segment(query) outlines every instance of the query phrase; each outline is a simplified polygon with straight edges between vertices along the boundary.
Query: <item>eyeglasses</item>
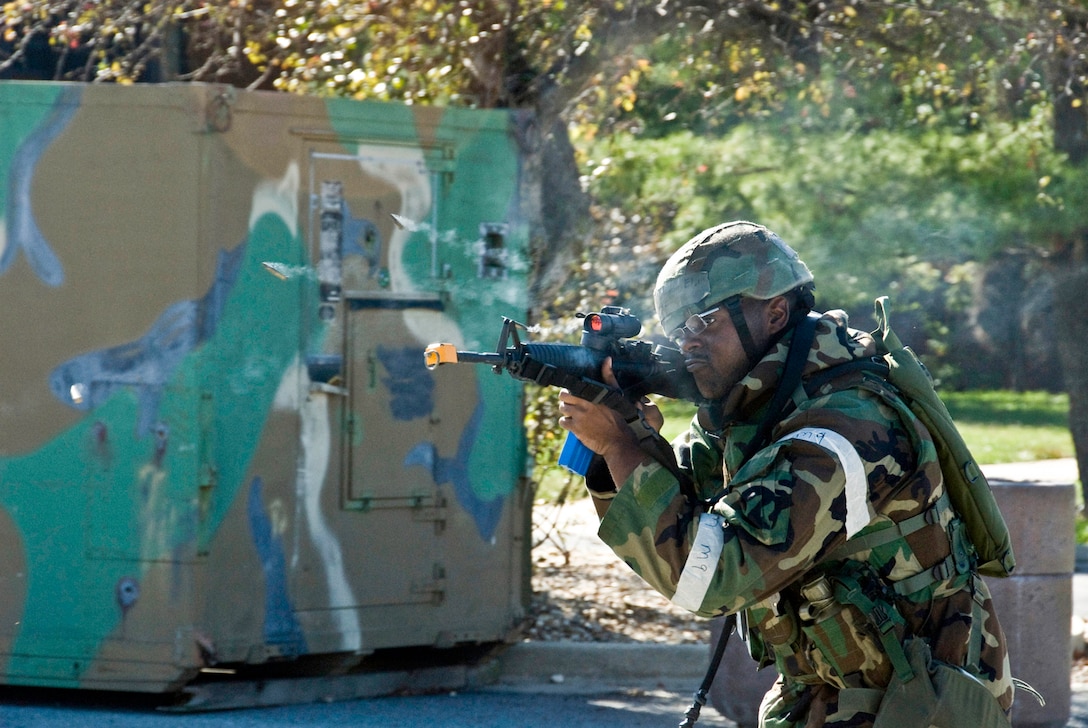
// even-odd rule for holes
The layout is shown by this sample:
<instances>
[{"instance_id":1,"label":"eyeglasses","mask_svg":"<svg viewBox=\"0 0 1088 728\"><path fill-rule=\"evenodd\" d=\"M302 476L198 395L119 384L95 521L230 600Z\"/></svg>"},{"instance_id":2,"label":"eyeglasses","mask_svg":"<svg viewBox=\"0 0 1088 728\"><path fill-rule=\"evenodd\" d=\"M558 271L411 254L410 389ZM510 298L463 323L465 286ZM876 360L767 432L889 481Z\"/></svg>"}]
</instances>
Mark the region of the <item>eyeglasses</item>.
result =
<instances>
[{"instance_id":1,"label":"eyeglasses","mask_svg":"<svg viewBox=\"0 0 1088 728\"><path fill-rule=\"evenodd\" d=\"M701 334L715 319L709 316L720 310L720 305L703 312L692 315L686 319L683 325L673 330L668 336L669 340L679 345L689 338Z\"/></svg>"}]
</instances>

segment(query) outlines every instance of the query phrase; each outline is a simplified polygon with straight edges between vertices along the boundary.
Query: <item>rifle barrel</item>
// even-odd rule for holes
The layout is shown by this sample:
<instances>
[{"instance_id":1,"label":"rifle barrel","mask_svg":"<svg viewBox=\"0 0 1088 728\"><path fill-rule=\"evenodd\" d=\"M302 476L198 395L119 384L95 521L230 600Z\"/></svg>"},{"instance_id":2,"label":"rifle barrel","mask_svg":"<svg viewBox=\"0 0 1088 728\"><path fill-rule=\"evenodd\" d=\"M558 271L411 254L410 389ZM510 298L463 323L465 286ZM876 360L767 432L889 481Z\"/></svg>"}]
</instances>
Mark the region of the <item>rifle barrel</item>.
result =
<instances>
[{"instance_id":1,"label":"rifle barrel","mask_svg":"<svg viewBox=\"0 0 1088 728\"><path fill-rule=\"evenodd\" d=\"M503 365L507 359L505 355L497 353L489 353L458 351L454 345L442 343L443 344L432 344L425 349L425 364L428 369L433 369L442 364L461 363L485 363L495 365Z\"/></svg>"},{"instance_id":2,"label":"rifle barrel","mask_svg":"<svg viewBox=\"0 0 1088 728\"><path fill-rule=\"evenodd\" d=\"M484 363L494 365L504 365L508 360L507 355L491 352L473 352L457 351L457 361L469 363Z\"/></svg>"}]
</instances>

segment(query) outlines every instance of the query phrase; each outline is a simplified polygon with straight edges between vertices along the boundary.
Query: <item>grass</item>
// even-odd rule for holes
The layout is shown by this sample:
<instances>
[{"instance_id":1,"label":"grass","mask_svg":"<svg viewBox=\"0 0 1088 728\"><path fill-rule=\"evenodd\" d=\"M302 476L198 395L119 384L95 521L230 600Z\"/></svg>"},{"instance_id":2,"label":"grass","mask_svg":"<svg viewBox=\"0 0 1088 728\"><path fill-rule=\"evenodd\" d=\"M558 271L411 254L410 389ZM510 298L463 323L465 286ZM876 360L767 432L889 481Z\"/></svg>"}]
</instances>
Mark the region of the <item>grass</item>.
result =
<instances>
[{"instance_id":1,"label":"grass","mask_svg":"<svg viewBox=\"0 0 1088 728\"><path fill-rule=\"evenodd\" d=\"M1039 460L1074 456L1072 438L1067 424L1068 400L1067 395L1042 392L979 391L975 392L942 392L942 396L969 447L980 464ZM579 479L573 478L559 467L537 468L538 480L537 497L551 501L561 498L580 497L585 493ZM685 430L694 412L693 406L687 403L663 399L660 404L667 420L662 433L670 440ZM1088 522L1078 522L1078 534L1083 529L1082 542L1088 542Z\"/></svg>"},{"instance_id":2,"label":"grass","mask_svg":"<svg viewBox=\"0 0 1088 728\"><path fill-rule=\"evenodd\" d=\"M942 393L942 397L976 459L981 464L1073 457L1074 452L1072 437L1068 427L1068 399L1067 395L1038 392L981 391Z\"/></svg>"}]
</instances>

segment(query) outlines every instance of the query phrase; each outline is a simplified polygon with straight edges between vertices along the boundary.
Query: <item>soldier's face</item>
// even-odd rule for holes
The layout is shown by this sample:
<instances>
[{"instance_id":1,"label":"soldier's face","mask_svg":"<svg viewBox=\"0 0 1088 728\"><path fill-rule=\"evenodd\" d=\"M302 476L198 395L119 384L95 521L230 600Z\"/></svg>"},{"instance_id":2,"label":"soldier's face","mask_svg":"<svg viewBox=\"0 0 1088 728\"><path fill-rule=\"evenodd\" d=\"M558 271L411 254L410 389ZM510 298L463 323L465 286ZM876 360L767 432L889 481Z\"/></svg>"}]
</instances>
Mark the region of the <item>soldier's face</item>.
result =
<instances>
[{"instance_id":1,"label":"soldier's face","mask_svg":"<svg viewBox=\"0 0 1088 728\"><path fill-rule=\"evenodd\" d=\"M679 345L684 354L686 367L692 375L701 394L708 399L717 399L729 392L748 372L751 366L729 314L723 309L714 314L712 322L700 333L687 338ZM742 308L747 324L757 348L761 351L765 349L772 335L782 328L788 318L788 307L780 297L769 301L742 299Z\"/></svg>"}]
</instances>

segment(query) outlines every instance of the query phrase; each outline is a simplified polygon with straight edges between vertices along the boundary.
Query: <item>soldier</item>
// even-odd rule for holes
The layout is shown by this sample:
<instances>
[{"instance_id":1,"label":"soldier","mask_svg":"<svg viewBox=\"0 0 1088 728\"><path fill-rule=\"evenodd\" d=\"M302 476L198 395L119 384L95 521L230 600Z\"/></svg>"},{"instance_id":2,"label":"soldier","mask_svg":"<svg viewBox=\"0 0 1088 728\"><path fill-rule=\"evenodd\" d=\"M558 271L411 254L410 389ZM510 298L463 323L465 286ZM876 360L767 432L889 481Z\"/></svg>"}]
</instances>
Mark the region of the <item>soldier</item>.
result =
<instances>
[{"instance_id":1,"label":"soldier","mask_svg":"<svg viewBox=\"0 0 1088 728\"><path fill-rule=\"evenodd\" d=\"M844 312L813 313L813 275L793 250L765 226L734 221L703 231L682 247L664 264L653 295L662 328L679 348L704 400L687 433L672 444L680 467L667 467L640 450L637 438L614 411L560 391L560 423L597 454L586 481L601 519L599 536L649 584L677 604L703 617L739 613L754 660L776 668L780 676L761 706L760 726L1007 726L1013 691L1004 637L960 518L951 507L931 436L884 378L857 362L870 362L876 351L870 335L849 328ZM802 384L774 403L792 346ZM663 417L654 405L644 405L645 418L659 430ZM692 479L698 499L684 498L682 479Z\"/></svg>"}]
</instances>

